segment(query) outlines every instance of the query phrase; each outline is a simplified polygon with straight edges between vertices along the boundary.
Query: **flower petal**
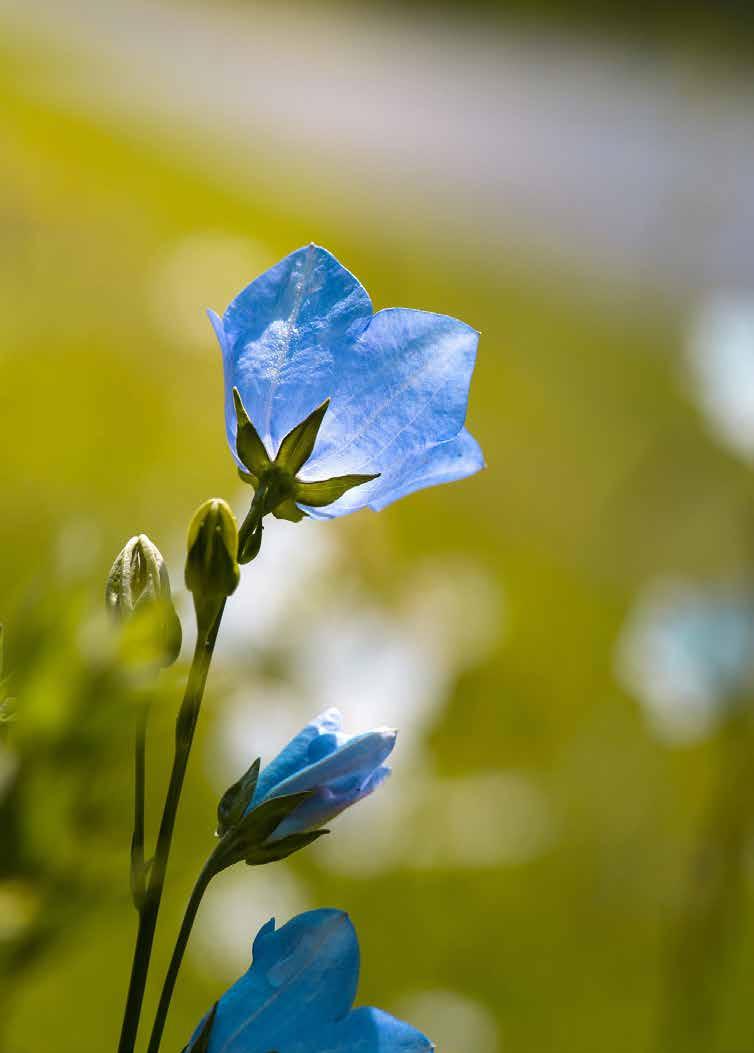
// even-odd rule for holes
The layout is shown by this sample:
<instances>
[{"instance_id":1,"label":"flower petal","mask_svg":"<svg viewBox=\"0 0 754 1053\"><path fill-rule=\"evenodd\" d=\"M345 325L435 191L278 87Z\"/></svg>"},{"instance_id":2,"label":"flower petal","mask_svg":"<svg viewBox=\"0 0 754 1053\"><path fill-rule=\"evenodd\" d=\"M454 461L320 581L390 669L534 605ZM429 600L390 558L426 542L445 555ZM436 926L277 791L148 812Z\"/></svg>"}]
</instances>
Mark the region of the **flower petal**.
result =
<instances>
[{"instance_id":1,"label":"flower petal","mask_svg":"<svg viewBox=\"0 0 754 1053\"><path fill-rule=\"evenodd\" d=\"M248 414L272 457L284 436L333 392L335 371L340 369L339 352L342 347L350 347L371 321L372 304L362 285L328 251L313 244L296 251L255 280L234 299L225 312L220 326L216 316L211 316L223 351L225 386L226 427L229 443L235 457L235 416L232 398L232 387L237 385Z\"/></svg>"},{"instance_id":2,"label":"flower petal","mask_svg":"<svg viewBox=\"0 0 754 1053\"><path fill-rule=\"evenodd\" d=\"M305 481L352 473L388 474L394 462L456 436L463 426L467 409L469 386L476 355L479 334L467 325L449 316L395 307L378 312L356 342L337 348L337 373L329 411L321 427L314 453L299 475Z\"/></svg>"},{"instance_id":3,"label":"flower petal","mask_svg":"<svg viewBox=\"0 0 754 1053\"><path fill-rule=\"evenodd\" d=\"M251 807L257 805L267 798L276 786L294 774L311 766L310 747L320 736L336 733L340 730L342 718L338 710L333 707L319 715L306 725L262 771L259 777Z\"/></svg>"},{"instance_id":4,"label":"flower petal","mask_svg":"<svg viewBox=\"0 0 754 1053\"><path fill-rule=\"evenodd\" d=\"M320 788L312 797L305 801L280 823L266 843L271 844L292 834L303 833L318 829L328 823L343 811L372 793L390 775L391 769L382 765L363 780L352 781L346 785Z\"/></svg>"},{"instance_id":5,"label":"flower petal","mask_svg":"<svg viewBox=\"0 0 754 1053\"><path fill-rule=\"evenodd\" d=\"M302 1037L321 1033L347 1014L355 996L359 969L359 952L356 934L347 915L337 910L316 910L299 915L277 931L273 921L264 926L254 941L252 967L220 998L209 1044L209 1053L267 1053L289 1049L308 1049L310 1044L302 1045Z\"/></svg>"},{"instance_id":6,"label":"flower petal","mask_svg":"<svg viewBox=\"0 0 754 1053\"><path fill-rule=\"evenodd\" d=\"M313 518L327 519L342 516L366 507L378 511L405 495L427 487L457 480L472 475L484 467L484 457L478 443L465 428L457 437L418 453L411 454L402 461L395 464L377 479L351 491L332 504L321 508L314 508L300 503L299 507Z\"/></svg>"},{"instance_id":7,"label":"flower petal","mask_svg":"<svg viewBox=\"0 0 754 1053\"><path fill-rule=\"evenodd\" d=\"M361 785L375 769L381 766L394 747L397 735L393 729L384 728L367 732L353 737L343 745L323 758L296 772L274 786L271 792L274 796L286 795L329 786L345 778L351 778L354 784Z\"/></svg>"},{"instance_id":8,"label":"flower petal","mask_svg":"<svg viewBox=\"0 0 754 1053\"><path fill-rule=\"evenodd\" d=\"M311 1046L305 1046L306 1050L317 1051L327 1050L327 1053L352 1053L357 1050L361 1053L429 1053L436 1048L427 1037L411 1026L378 1009L367 1007L362 1007L353 1011L341 1022L337 1024L326 1035L316 1036Z\"/></svg>"}]
</instances>

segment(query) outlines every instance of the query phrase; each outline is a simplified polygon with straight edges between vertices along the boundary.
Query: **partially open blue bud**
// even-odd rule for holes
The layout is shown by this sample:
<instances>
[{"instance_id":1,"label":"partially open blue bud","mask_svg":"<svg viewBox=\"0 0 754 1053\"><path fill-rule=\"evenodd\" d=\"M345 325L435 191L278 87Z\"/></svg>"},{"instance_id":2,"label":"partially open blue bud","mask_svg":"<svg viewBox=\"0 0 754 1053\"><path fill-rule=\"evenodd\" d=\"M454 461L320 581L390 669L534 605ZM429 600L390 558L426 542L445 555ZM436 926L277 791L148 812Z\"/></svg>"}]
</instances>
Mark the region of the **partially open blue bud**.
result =
<instances>
[{"instance_id":1,"label":"partially open blue bud","mask_svg":"<svg viewBox=\"0 0 754 1053\"><path fill-rule=\"evenodd\" d=\"M331 708L309 723L260 774L258 761L223 795L218 810L218 834L221 839L213 854L211 866L215 873L242 860L253 866L282 859L329 832L322 827L341 812L374 791L391 772L384 762L394 747L397 735L393 729L380 728L358 735L349 736L342 733L340 712Z\"/></svg>"},{"instance_id":2,"label":"partially open blue bud","mask_svg":"<svg viewBox=\"0 0 754 1053\"><path fill-rule=\"evenodd\" d=\"M308 793L306 800L281 822L267 840L271 843L289 836L318 829L349 807L374 791L391 772L384 763L395 746L397 731L384 727L357 735L346 735L341 730L341 715L337 709L331 708L318 716L300 732L260 774L248 812L270 799L293 794Z\"/></svg>"}]
</instances>

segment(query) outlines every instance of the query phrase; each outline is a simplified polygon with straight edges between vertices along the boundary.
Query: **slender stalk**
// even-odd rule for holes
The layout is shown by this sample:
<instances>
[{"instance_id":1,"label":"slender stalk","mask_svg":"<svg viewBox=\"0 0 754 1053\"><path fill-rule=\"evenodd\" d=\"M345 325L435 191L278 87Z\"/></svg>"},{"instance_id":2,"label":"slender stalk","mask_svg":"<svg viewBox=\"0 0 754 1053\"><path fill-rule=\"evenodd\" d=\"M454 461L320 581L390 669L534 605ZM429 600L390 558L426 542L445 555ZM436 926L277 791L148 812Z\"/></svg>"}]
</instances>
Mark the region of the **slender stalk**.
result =
<instances>
[{"instance_id":1,"label":"slender stalk","mask_svg":"<svg viewBox=\"0 0 754 1053\"><path fill-rule=\"evenodd\" d=\"M154 861L139 914L139 923L129 986L119 1044L117 1053L133 1053L137 1035L150 960L178 807L198 716L224 607L224 601L209 629L199 626L195 650L183 699L176 723L176 740L173 764L159 831Z\"/></svg>"},{"instance_id":2,"label":"slender stalk","mask_svg":"<svg viewBox=\"0 0 754 1053\"><path fill-rule=\"evenodd\" d=\"M244 564L252 561L258 553L261 542L262 524L269 487L265 480L261 480L257 487L249 510L239 530L238 547L238 562Z\"/></svg>"},{"instance_id":3,"label":"slender stalk","mask_svg":"<svg viewBox=\"0 0 754 1053\"><path fill-rule=\"evenodd\" d=\"M147 1053L158 1053L174 989L196 915L205 891L216 871L211 857L202 870L192 891L185 913L163 986L150 1040Z\"/></svg>"},{"instance_id":4,"label":"slender stalk","mask_svg":"<svg viewBox=\"0 0 754 1053\"><path fill-rule=\"evenodd\" d=\"M145 842L145 793L146 771L146 738L149 707L145 704L140 710L138 717L134 740L134 822L131 852L131 887L135 906L139 911L145 890L144 848Z\"/></svg>"}]
</instances>

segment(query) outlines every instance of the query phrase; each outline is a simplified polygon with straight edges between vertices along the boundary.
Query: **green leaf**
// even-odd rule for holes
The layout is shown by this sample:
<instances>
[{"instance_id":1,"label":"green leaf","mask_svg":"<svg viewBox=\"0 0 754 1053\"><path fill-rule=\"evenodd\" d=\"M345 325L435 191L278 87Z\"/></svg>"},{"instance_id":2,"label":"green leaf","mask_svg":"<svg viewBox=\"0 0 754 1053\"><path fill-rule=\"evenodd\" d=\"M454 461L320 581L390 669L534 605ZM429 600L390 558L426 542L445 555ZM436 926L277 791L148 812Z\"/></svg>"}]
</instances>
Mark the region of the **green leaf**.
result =
<instances>
[{"instance_id":1,"label":"green leaf","mask_svg":"<svg viewBox=\"0 0 754 1053\"><path fill-rule=\"evenodd\" d=\"M363 475L355 474L335 477L325 480L313 482L303 482L296 479L295 488L295 497L298 502L315 507L320 507L328 505L341 497L352 488L366 483L378 478L380 473L369 475Z\"/></svg>"},{"instance_id":2,"label":"green leaf","mask_svg":"<svg viewBox=\"0 0 754 1053\"><path fill-rule=\"evenodd\" d=\"M239 458L250 472L258 478L271 464L265 447L254 426L248 416L237 388L233 388L233 395L237 421L236 447Z\"/></svg>"},{"instance_id":3,"label":"green leaf","mask_svg":"<svg viewBox=\"0 0 754 1053\"><path fill-rule=\"evenodd\" d=\"M309 415L306 419L296 426L283 438L275 463L286 470L294 477L311 456L321 424L330 402L329 397Z\"/></svg>"},{"instance_id":4,"label":"green leaf","mask_svg":"<svg viewBox=\"0 0 754 1053\"><path fill-rule=\"evenodd\" d=\"M259 774L261 761L258 757L244 775L223 794L218 805L217 814L218 822L217 835L222 837L241 820L254 795Z\"/></svg>"},{"instance_id":5,"label":"green leaf","mask_svg":"<svg viewBox=\"0 0 754 1053\"><path fill-rule=\"evenodd\" d=\"M307 515L298 507L293 499L289 498L281 502L273 509L272 513L276 518L293 522L300 522Z\"/></svg>"},{"instance_id":6,"label":"green leaf","mask_svg":"<svg viewBox=\"0 0 754 1053\"><path fill-rule=\"evenodd\" d=\"M264 864L281 860L305 847L330 832L326 828L305 833L291 835L267 845L257 846L246 858L246 863L251 866Z\"/></svg>"}]
</instances>

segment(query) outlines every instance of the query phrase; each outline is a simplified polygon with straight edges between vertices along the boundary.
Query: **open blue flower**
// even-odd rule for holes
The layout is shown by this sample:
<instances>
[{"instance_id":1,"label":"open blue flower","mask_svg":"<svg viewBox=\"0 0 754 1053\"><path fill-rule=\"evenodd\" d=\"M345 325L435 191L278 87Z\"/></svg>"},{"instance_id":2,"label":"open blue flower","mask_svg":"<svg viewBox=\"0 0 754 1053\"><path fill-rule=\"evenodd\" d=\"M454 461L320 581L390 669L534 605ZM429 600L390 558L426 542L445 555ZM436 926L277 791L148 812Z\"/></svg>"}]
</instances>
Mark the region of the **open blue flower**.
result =
<instances>
[{"instance_id":1,"label":"open blue flower","mask_svg":"<svg viewBox=\"0 0 754 1053\"><path fill-rule=\"evenodd\" d=\"M209 312L223 352L227 437L240 469L256 487L274 465L273 497L264 510L284 518L299 519L303 513L327 519L368 507L377 510L420 488L464 478L484 466L480 447L464 427L470 382L479 334L464 323L447 316L399 307L374 313L368 294L358 280L324 249L311 244L291 254L241 291L221 317ZM244 429L244 456L239 449L239 421ZM295 430L309 419L309 429Z\"/></svg>"},{"instance_id":2,"label":"open blue flower","mask_svg":"<svg viewBox=\"0 0 754 1053\"><path fill-rule=\"evenodd\" d=\"M416 1029L377 1009L365 1007L352 1010L359 976L359 950L357 936L346 913L325 908L301 914L276 931L274 919L261 928L254 942L252 963L248 971L219 999L209 1035L207 1053L355 1053L429 1053L435 1046ZM187 1049L192 1051L202 1028L201 1023Z\"/></svg>"},{"instance_id":3,"label":"open blue flower","mask_svg":"<svg viewBox=\"0 0 754 1053\"><path fill-rule=\"evenodd\" d=\"M391 772L384 762L394 747L397 735L394 729L380 728L358 735L346 735L341 730L341 715L337 709L331 708L318 716L299 732L271 763L262 770L247 812L273 797L311 791L311 795L280 823L268 841L277 841L289 836L318 829L344 810L374 791Z\"/></svg>"}]
</instances>

